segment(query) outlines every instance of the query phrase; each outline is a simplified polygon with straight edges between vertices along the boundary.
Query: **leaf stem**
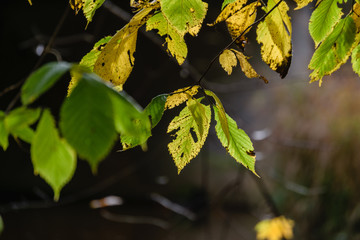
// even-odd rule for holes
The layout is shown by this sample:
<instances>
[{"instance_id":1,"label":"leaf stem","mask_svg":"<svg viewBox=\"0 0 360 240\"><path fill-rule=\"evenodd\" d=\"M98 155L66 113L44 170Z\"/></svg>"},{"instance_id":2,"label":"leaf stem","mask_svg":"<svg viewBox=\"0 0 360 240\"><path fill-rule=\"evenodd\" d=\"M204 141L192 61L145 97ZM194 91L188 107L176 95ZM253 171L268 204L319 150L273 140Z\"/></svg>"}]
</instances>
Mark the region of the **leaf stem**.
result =
<instances>
[{"instance_id":1,"label":"leaf stem","mask_svg":"<svg viewBox=\"0 0 360 240\"><path fill-rule=\"evenodd\" d=\"M225 50L231 47L232 43L233 44L244 35L247 31L247 30L256 25L271 13L276 8L280 5L280 3L284 1L285 0L280 0L279 2L274 5L271 9L257 20L246 28L246 29L242 31L240 35L234 39L225 47L214 57L208 65L206 69L197 82L197 84L201 85L201 82L202 80L208 72L214 63L222 53Z\"/></svg>"}]
</instances>

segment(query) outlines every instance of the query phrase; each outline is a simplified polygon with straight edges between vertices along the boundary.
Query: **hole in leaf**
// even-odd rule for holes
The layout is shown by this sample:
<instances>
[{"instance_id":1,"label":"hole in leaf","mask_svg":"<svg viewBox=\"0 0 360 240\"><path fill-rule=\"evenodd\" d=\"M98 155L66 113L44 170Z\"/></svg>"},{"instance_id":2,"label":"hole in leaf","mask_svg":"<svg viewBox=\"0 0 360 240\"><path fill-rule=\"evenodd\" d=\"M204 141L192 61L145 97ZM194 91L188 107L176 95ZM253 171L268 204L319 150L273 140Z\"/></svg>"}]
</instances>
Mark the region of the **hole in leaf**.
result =
<instances>
[{"instance_id":1,"label":"hole in leaf","mask_svg":"<svg viewBox=\"0 0 360 240\"><path fill-rule=\"evenodd\" d=\"M198 142L198 139L196 134L193 128L191 128L190 131L190 133L192 137L193 138L195 143Z\"/></svg>"}]
</instances>

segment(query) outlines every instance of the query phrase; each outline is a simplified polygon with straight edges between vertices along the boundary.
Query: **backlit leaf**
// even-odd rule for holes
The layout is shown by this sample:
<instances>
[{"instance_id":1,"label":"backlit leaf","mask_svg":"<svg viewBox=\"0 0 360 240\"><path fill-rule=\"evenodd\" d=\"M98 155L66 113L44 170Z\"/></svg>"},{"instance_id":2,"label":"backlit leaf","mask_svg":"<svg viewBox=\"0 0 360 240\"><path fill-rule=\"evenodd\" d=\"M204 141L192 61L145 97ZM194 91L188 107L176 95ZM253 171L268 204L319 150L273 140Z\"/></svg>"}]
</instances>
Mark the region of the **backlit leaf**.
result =
<instances>
[{"instance_id":1,"label":"backlit leaf","mask_svg":"<svg viewBox=\"0 0 360 240\"><path fill-rule=\"evenodd\" d=\"M237 64L237 60L235 55L232 51L225 49L221 55L219 57L219 61L222 67L228 74L229 75L231 75L233 67L235 67Z\"/></svg>"},{"instance_id":2,"label":"backlit leaf","mask_svg":"<svg viewBox=\"0 0 360 240\"><path fill-rule=\"evenodd\" d=\"M236 1L231 1L231 4L229 0L229 2L222 11L217 18L214 23L210 24L207 25L212 26L220 22L224 21L234 14L242 8L242 6L246 4L247 0L234 0ZM224 4L223 5L224 7Z\"/></svg>"},{"instance_id":3,"label":"backlit leaf","mask_svg":"<svg viewBox=\"0 0 360 240\"><path fill-rule=\"evenodd\" d=\"M151 121L152 128L154 128L158 123L161 119L165 109L165 105L168 95L169 94L164 94L157 96L154 98L152 100L144 110L146 114L150 117Z\"/></svg>"},{"instance_id":4,"label":"backlit leaf","mask_svg":"<svg viewBox=\"0 0 360 240\"><path fill-rule=\"evenodd\" d=\"M341 65L345 63L350 55L352 50L357 44L354 44L355 40L356 32L356 27L353 19L349 16L341 20L334 29L332 33L326 38L316 50L312 57L308 68L314 71L310 74L311 82L320 80L319 84L321 85L323 76L328 75L340 68Z\"/></svg>"},{"instance_id":5,"label":"backlit leaf","mask_svg":"<svg viewBox=\"0 0 360 240\"><path fill-rule=\"evenodd\" d=\"M222 4L221 10L223 10L225 6L238 0L224 0Z\"/></svg>"},{"instance_id":6,"label":"backlit leaf","mask_svg":"<svg viewBox=\"0 0 360 240\"><path fill-rule=\"evenodd\" d=\"M187 33L189 33L195 37L199 31L202 25L203 20L207 12L207 3L200 0L161 0L160 2L161 6L161 10L165 17L174 28L178 31L182 37Z\"/></svg>"},{"instance_id":7,"label":"backlit leaf","mask_svg":"<svg viewBox=\"0 0 360 240\"><path fill-rule=\"evenodd\" d=\"M249 26L254 23L255 19L256 19L257 7L261 6L260 2L254 2L248 5L247 5L240 10L235 13L230 17L226 19L226 24L229 32L233 40L237 39L237 41L235 42L241 46L243 46L242 42L246 40L245 34L251 30L251 28L248 29L247 29ZM238 40L239 35L244 33L243 34ZM247 30L243 33L245 30L246 28Z\"/></svg>"},{"instance_id":8,"label":"backlit leaf","mask_svg":"<svg viewBox=\"0 0 360 240\"><path fill-rule=\"evenodd\" d=\"M183 63L187 55L188 51L187 46L182 35L178 32L176 28L174 28L164 16L161 11L153 16L147 21L146 26L146 30L149 31L153 29L157 29L160 36L165 36L165 38L167 45L167 51L174 57L175 57L179 64L180 65Z\"/></svg>"},{"instance_id":9,"label":"backlit leaf","mask_svg":"<svg viewBox=\"0 0 360 240\"><path fill-rule=\"evenodd\" d=\"M123 134L120 136L123 149L121 150L127 150L129 149L140 145L144 152L145 151L147 150L147 145L146 143L148 139L151 135L151 125L150 120L147 115L143 114L140 118L134 119L133 119L132 123L133 127L137 130L135 134Z\"/></svg>"},{"instance_id":10,"label":"backlit leaf","mask_svg":"<svg viewBox=\"0 0 360 240\"><path fill-rule=\"evenodd\" d=\"M30 144L31 144L34 137L35 133L33 129L29 127L25 127L23 128L14 130L11 134L16 138L19 138L24 141Z\"/></svg>"},{"instance_id":11,"label":"backlit leaf","mask_svg":"<svg viewBox=\"0 0 360 240\"><path fill-rule=\"evenodd\" d=\"M103 79L112 83L120 90L132 71L135 59L133 55L135 51L136 47L136 43L138 30L146 21L151 15L151 13L155 7L151 8L146 8L137 13L130 21L130 22L115 34L112 38L105 46L102 50L96 62L93 70L97 74Z\"/></svg>"},{"instance_id":12,"label":"backlit leaf","mask_svg":"<svg viewBox=\"0 0 360 240\"><path fill-rule=\"evenodd\" d=\"M60 127L63 135L68 142L76 150L80 157L86 159L89 163L95 173L99 163L110 151L117 135L114 121L112 101L108 93L113 92L110 86L105 85L103 81L93 74L84 74L70 95L65 101L62 106L60 114Z\"/></svg>"},{"instance_id":13,"label":"backlit leaf","mask_svg":"<svg viewBox=\"0 0 360 240\"><path fill-rule=\"evenodd\" d=\"M217 122L215 129L218 137L223 146L225 147L228 152L235 160L243 165L250 170L256 175L255 168L255 155L253 146L251 141L247 134L243 130L238 128L236 123L231 117L226 114L228 124L229 134L229 142L221 124L220 116L218 108L215 106L213 106L215 114L215 119Z\"/></svg>"},{"instance_id":14,"label":"backlit leaf","mask_svg":"<svg viewBox=\"0 0 360 240\"><path fill-rule=\"evenodd\" d=\"M23 104L26 105L31 103L35 101L39 96L45 92L55 84L61 77L66 72L71 68L72 64L65 62L51 62L44 65L29 76L30 77L26 80L21 89L21 99Z\"/></svg>"},{"instance_id":15,"label":"backlit leaf","mask_svg":"<svg viewBox=\"0 0 360 240\"><path fill-rule=\"evenodd\" d=\"M287 13L289 8L285 2L281 2L279 6L275 9L267 16L263 22L259 23L257 30L257 40L259 44L262 44L261 49L262 60L270 66L271 70L272 69L279 73L282 78L286 77L289 67L290 67L292 50L291 37L292 28L291 27L290 18ZM275 4L274 0L269 0L267 8L265 10L266 12L270 10Z\"/></svg>"},{"instance_id":16,"label":"backlit leaf","mask_svg":"<svg viewBox=\"0 0 360 240\"><path fill-rule=\"evenodd\" d=\"M20 107L13 110L6 116L4 121L6 129L10 133L14 132L21 129L29 126L36 122L40 116L41 110L42 109L29 109L24 107Z\"/></svg>"},{"instance_id":17,"label":"backlit leaf","mask_svg":"<svg viewBox=\"0 0 360 240\"><path fill-rule=\"evenodd\" d=\"M257 233L257 240L280 240L284 239L288 240L293 238L293 233L294 221L286 218L284 216L280 216L275 218L263 220L256 224L255 229Z\"/></svg>"},{"instance_id":18,"label":"backlit leaf","mask_svg":"<svg viewBox=\"0 0 360 240\"><path fill-rule=\"evenodd\" d=\"M103 38L96 43L95 44L92 50L82 58L79 64L80 68L81 69L77 69L77 68L72 71L71 72L72 77L68 87L68 95L70 94L72 90L76 85L76 84L81 77L83 72L84 71L93 72L94 66L96 61L105 45L109 42L112 37L108 36Z\"/></svg>"},{"instance_id":19,"label":"backlit leaf","mask_svg":"<svg viewBox=\"0 0 360 240\"><path fill-rule=\"evenodd\" d=\"M49 110L45 110L43 113L37 128L31 147L31 157L35 174L39 174L52 188L54 192L54 199L58 200L61 190L71 179L76 168L76 153L72 148L65 140L60 138L57 129L56 129L54 120Z\"/></svg>"},{"instance_id":20,"label":"backlit leaf","mask_svg":"<svg viewBox=\"0 0 360 240\"><path fill-rule=\"evenodd\" d=\"M103 4L105 0L82 0L83 2L83 10L84 16L85 16L87 20L87 24L89 24L91 22L96 10Z\"/></svg>"},{"instance_id":21,"label":"backlit leaf","mask_svg":"<svg viewBox=\"0 0 360 240\"><path fill-rule=\"evenodd\" d=\"M6 130L4 121L5 117L5 113L2 111L0 111L0 144L5 152L8 146L8 131Z\"/></svg>"},{"instance_id":22,"label":"backlit leaf","mask_svg":"<svg viewBox=\"0 0 360 240\"><path fill-rule=\"evenodd\" d=\"M230 132L225 110L220 100L216 95L216 94L209 90L205 90L205 93L210 96L215 100L216 108L219 111L217 112L219 119L220 125L222 129L222 131L225 135L226 139L225 145L228 146L230 141Z\"/></svg>"},{"instance_id":23,"label":"backlit leaf","mask_svg":"<svg viewBox=\"0 0 360 240\"><path fill-rule=\"evenodd\" d=\"M293 0L297 3L297 7L293 10L297 10L302 8L306 6L314 0Z\"/></svg>"},{"instance_id":24,"label":"backlit leaf","mask_svg":"<svg viewBox=\"0 0 360 240\"><path fill-rule=\"evenodd\" d=\"M355 73L357 73L360 77L360 45L358 43L360 42L360 33L359 35L360 29L360 5L359 3L355 3L353 6L354 13L351 16L354 20L356 26L357 32L356 39L354 44L356 44L357 44L356 47L354 48L351 56L352 60L352 67Z\"/></svg>"},{"instance_id":25,"label":"backlit leaf","mask_svg":"<svg viewBox=\"0 0 360 240\"><path fill-rule=\"evenodd\" d=\"M83 6L84 2L84 1L85 0L69 0L70 7L75 11L75 13L76 15Z\"/></svg>"},{"instance_id":26,"label":"backlit leaf","mask_svg":"<svg viewBox=\"0 0 360 240\"><path fill-rule=\"evenodd\" d=\"M0 217L0 236L3 231L4 227L4 225L3 220L1 214Z\"/></svg>"},{"instance_id":27,"label":"backlit leaf","mask_svg":"<svg viewBox=\"0 0 360 240\"><path fill-rule=\"evenodd\" d=\"M234 49L232 49L233 53L234 51L238 60L239 60L240 66L246 77L251 78L258 78L262 79L265 83L268 83L268 80L264 77L260 75L256 72L248 61L247 59L248 57L246 56L241 52Z\"/></svg>"},{"instance_id":28,"label":"backlit leaf","mask_svg":"<svg viewBox=\"0 0 360 240\"><path fill-rule=\"evenodd\" d=\"M322 0L313 12L310 19L309 26L309 31L315 43L316 48L322 40L323 41L333 30L335 26L340 20L343 14L341 10L338 6L338 2L343 0Z\"/></svg>"},{"instance_id":29,"label":"backlit leaf","mask_svg":"<svg viewBox=\"0 0 360 240\"><path fill-rule=\"evenodd\" d=\"M351 56L352 60L352 67L355 73L357 73L360 77L360 45L357 45L354 49Z\"/></svg>"},{"instance_id":30,"label":"backlit leaf","mask_svg":"<svg viewBox=\"0 0 360 240\"><path fill-rule=\"evenodd\" d=\"M167 109L171 109L183 103L188 100L188 98L197 94L199 86L197 85L195 86L182 88L175 91L167 97L167 99L165 105L165 110Z\"/></svg>"},{"instance_id":31,"label":"backlit leaf","mask_svg":"<svg viewBox=\"0 0 360 240\"><path fill-rule=\"evenodd\" d=\"M168 133L174 132L174 140L168 144L168 148L178 169L178 173L194 158L195 158L201 149L205 141L208 134L211 118L211 111L209 106L202 105L201 103L195 105L191 102L180 112L179 116L175 117L170 123L168 127ZM192 112L196 112L197 120L194 119ZM200 134L199 123L202 127L202 134ZM189 105L193 108L192 111L189 109ZM195 109L199 107L202 109Z\"/></svg>"}]
</instances>

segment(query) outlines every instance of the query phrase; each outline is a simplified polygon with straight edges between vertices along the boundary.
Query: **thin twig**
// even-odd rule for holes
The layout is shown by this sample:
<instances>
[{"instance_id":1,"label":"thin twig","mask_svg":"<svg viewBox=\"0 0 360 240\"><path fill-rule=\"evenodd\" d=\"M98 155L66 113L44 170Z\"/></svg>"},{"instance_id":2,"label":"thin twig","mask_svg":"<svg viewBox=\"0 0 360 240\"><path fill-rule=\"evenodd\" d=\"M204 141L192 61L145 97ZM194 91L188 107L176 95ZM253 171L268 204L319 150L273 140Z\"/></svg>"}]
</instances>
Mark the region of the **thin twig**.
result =
<instances>
[{"instance_id":1,"label":"thin twig","mask_svg":"<svg viewBox=\"0 0 360 240\"><path fill-rule=\"evenodd\" d=\"M227 49L239 39L252 27L256 25L271 13L274 9L278 7L283 0L281 0L277 3L266 13L252 24L248 26L245 30L241 32L241 34L230 42L227 46L223 48L223 50L218 53L211 61L208 65L206 69L199 79L197 83L201 86L201 82L210 69L214 63L222 53L224 51Z\"/></svg>"},{"instance_id":2,"label":"thin twig","mask_svg":"<svg viewBox=\"0 0 360 240\"><path fill-rule=\"evenodd\" d=\"M36 63L33 68L30 74L35 70L42 64L44 60L46 55L50 52L56 38L60 30L63 25L66 18L69 12L69 7L68 4L52 35L47 45ZM20 90L9 104L6 110L6 114L13 108L16 103L20 98L21 94ZM19 83L14 84L15 88L20 86L25 82L26 78L25 78L18 82ZM7 88L14 88L14 87L11 86Z\"/></svg>"}]
</instances>

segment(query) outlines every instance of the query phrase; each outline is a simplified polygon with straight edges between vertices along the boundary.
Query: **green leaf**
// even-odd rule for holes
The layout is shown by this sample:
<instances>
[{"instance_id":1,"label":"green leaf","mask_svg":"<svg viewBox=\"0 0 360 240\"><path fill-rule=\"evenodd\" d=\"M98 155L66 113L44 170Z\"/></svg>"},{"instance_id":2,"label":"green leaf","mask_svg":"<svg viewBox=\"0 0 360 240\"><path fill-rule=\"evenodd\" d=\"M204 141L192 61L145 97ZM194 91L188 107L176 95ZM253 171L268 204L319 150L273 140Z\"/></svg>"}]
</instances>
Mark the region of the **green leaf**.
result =
<instances>
[{"instance_id":1,"label":"green leaf","mask_svg":"<svg viewBox=\"0 0 360 240\"><path fill-rule=\"evenodd\" d=\"M26 105L31 103L35 101L39 96L45 92L50 88L59 80L61 76L71 68L72 64L65 62L52 62L46 64L34 72L29 77L25 82L21 89L21 99L23 104Z\"/></svg>"},{"instance_id":2,"label":"green leaf","mask_svg":"<svg viewBox=\"0 0 360 240\"><path fill-rule=\"evenodd\" d=\"M133 128L137 130L135 134L123 134L119 137L121 137L121 141L123 148L123 150L127 150L136 146L141 145L143 151L147 151L147 146L146 142L151 135L151 125L150 120L147 115L143 114L142 114L140 118L134 119L132 120Z\"/></svg>"},{"instance_id":3,"label":"green leaf","mask_svg":"<svg viewBox=\"0 0 360 240\"><path fill-rule=\"evenodd\" d=\"M111 40L112 36L107 36L96 42L92 50L84 56L81 60L79 64L80 69L78 68L74 68L71 72L72 77L68 87L68 94L70 94L73 88L74 88L81 77L84 71L84 70L88 72L93 72L94 66L96 61L105 45Z\"/></svg>"},{"instance_id":4,"label":"green leaf","mask_svg":"<svg viewBox=\"0 0 360 240\"><path fill-rule=\"evenodd\" d=\"M23 127L25 128L17 129L11 133L15 138L19 138L24 141L30 144L31 144L34 137L35 133L33 129L29 127Z\"/></svg>"},{"instance_id":5,"label":"green leaf","mask_svg":"<svg viewBox=\"0 0 360 240\"><path fill-rule=\"evenodd\" d=\"M114 122L112 101L109 95L113 90L94 74L84 74L70 95L63 104L60 114L60 127L63 135L69 143L76 150L80 157L86 159L89 163L93 171L95 172L100 161L108 154L111 149L116 137L116 131Z\"/></svg>"},{"instance_id":6,"label":"green leaf","mask_svg":"<svg viewBox=\"0 0 360 240\"><path fill-rule=\"evenodd\" d=\"M191 102L180 112L179 116L175 117L170 123L168 127L168 133L175 131L174 140L168 144L168 149L173 158L174 162L178 169L178 173L194 158L195 158L201 149L207 137L209 129L211 118L211 111L209 106L206 106L199 103L201 105L194 104ZM192 117L194 112L196 112L196 118ZM189 109L189 105L191 106Z\"/></svg>"},{"instance_id":7,"label":"green leaf","mask_svg":"<svg viewBox=\"0 0 360 240\"><path fill-rule=\"evenodd\" d=\"M195 37L199 31L202 25L203 20L207 12L207 3L203 2L200 0L161 0L160 2L161 6L161 10L165 17L174 28L176 28L179 33L183 36L187 33L189 33Z\"/></svg>"},{"instance_id":8,"label":"green leaf","mask_svg":"<svg viewBox=\"0 0 360 240\"><path fill-rule=\"evenodd\" d=\"M105 0L82 0L84 1L83 10L84 16L86 17L87 21L87 25L91 22L96 10L103 4Z\"/></svg>"},{"instance_id":9,"label":"green leaf","mask_svg":"<svg viewBox=\"0 0 360 240\"><path fill-rule=\"evenodd\" d=\"M0 236L3 231L4 227L4 225L3 220L1 216L0 214Z\"/></svg>"},{"instance_id":10,"label":"green leaf","mask_svg":"<svg viewBox=\"0 0 360 240\"><path fill-rule=\"evenodd\" d=\"M351 56L352 60L352 67L354 72L357 73L360 77L360 45L357 45L354 49Z\"/></svg>"},{"instance_id":11,"label":"green leaf","mask_svg":"<svg viewBox=\"0 0 360 240\"><path fill-rule=\"evenodd\" d=\"M31 147L31 157L35 174L39 174L52 188L54 192L54 199L58 200L62 188L71 180L76 168L76 153L68 143L64 139L60 139L58 132L55 126L55 122L49 110L45 110L43 113L37 128Z\"/></svg>"},{"instance_id":12,"label":"green leaf","mask_svg":"<svg viewBox=\"0 0 360 240\"><path fill-rule=\"evenodd\" d=\"M29 109L24 107L20 107L13 110L6 116L4 121L6 129L10 134L35 123L38 119L40 117L41 109Z\"/></svg>"},{"instance_id":13,"label":"green leaf","mask_svg":"<svg viewBox=\"0 0 360 240\"><path fill-rule=\"evenodd\" d=\"M222 4L221 10L223 10L225 6L238 0L224 0Z\"/></svg>"},{"instance_id":14,"label":"green leaf","mask_svg":"<svg viewBox=\"0 0 360 240\"><path fill-rule=\"evenodd\" d=\"M354 46L356 31L356 27L353 19L349 16L339 21L332 33L328 36L316 50L312 57L308 68L314 71L310 74L311 82L319 80L321 86L323 76L328 75L340 68L341 65L345 63L350 55L352 50Z\"/></svg>"},{"instance_id":15,"label":"green leaf","mask_svg":"<svg viewBox=\"0 0 360 240\"><path fill-rule=\"evenodd\" d=\"M146 26L146 30L149 31L153 29L157 29L160 36L165 36L165 38L167 45L167 50L178 62L180 66L184 61L187 55L188 51L187 46L185 42L182 34L178 32L176 28L174 28L164 16L162 12L159 12L153 16L147 21Z\"/></svg>"},{"instance_id":16,"label":"green leaf","mask_svg":"<svg viewBox=\"0 0 360 240\"><path fill-rule=\"evenodd\" d=\"M217 135L220 141L225 148L228 152L235 160L243 165L250 170L256 175L255 168L255 158L254 149L251 141L247 134L241 129L239 129L235 121L231 117L226 114L229 129L230 139L229 143L221 125L218 107L214 106L213 107L215 114L215 119L217 123L215 127Z\"/></svg>"},{"instance_id":17,"label":"green leaf","mask_svg":"<svg viewBox=\"0 0 360 240\"><path fill-rule=\"evenodd\" d=\"M8 131L6 129L4 121L5 115L6 114L2 111L0 111L0 144L4 151L6 151L7 148L9 143L8 142Z\"/></svg>"},{"instance_id":18,"label":"green leaf","mask_svg":"<svg viewBox=\"0 0 360 240\"><path fill-rule=\"evenodd\" d=\"M216 95L216 94L209 90L205 90L205 93L210 96L214 98L215 102L218 112L219 119L221 128L225 135L227 140L226 143L226 145L228 145L230 141L230 132L225 110L220 100Z\"/></svg>"},{"instance_id":19,"label":"green leaf","mask_svg":"<svg viewBox=\"0 0 360 240\"><path fill-rule=\"evenodd\" d=\"M168 95L169 94L163 94L158 96L157 96L151 100L151 101L145 109L145 113L149 116L151 120L151 125L153 129L158 123L161 119L165 109L165 105Z\"/></svg>"},{"instance_id":20,"label":"green leaf","mask_svg":"<svg viewBox=\"0 0 360 240\"><path fill-rule=\"evenodd\" d=\"M337 4L343 0L322 0L313 12L310 19L309 26L309 31L315 43L316 48L322 40L323 41L333 30L335 26L340 20L343 13Z\"/></svg>"}]
</instances>

